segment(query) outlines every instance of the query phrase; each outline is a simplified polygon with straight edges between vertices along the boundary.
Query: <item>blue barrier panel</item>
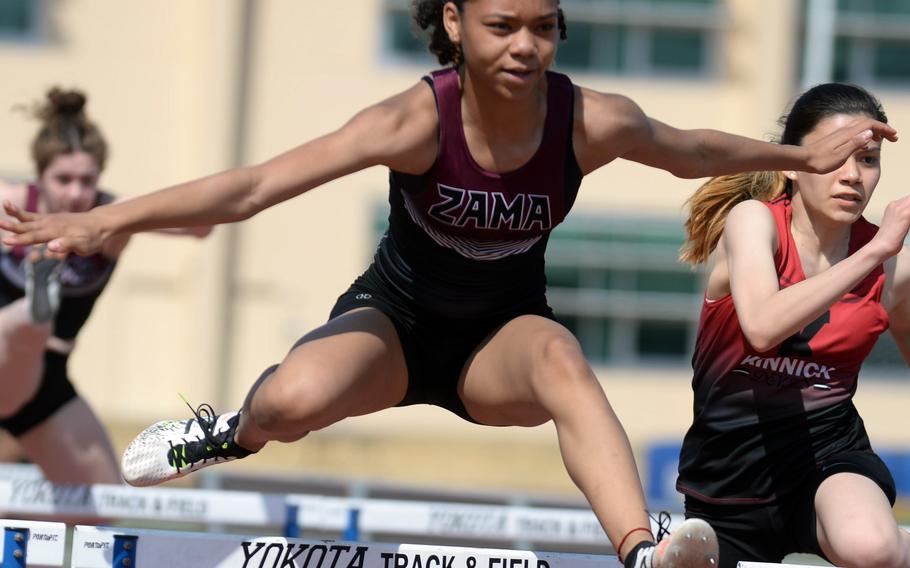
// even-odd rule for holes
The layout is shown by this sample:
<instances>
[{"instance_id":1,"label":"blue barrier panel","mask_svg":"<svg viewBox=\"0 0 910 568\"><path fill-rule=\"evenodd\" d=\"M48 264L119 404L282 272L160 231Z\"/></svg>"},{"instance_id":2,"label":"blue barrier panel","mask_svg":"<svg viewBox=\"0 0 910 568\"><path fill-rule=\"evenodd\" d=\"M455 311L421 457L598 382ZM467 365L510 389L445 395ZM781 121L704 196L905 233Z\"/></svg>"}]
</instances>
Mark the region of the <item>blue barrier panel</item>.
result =
<instances>
[{"instance_id":1,"label":"blue barrier panel","mask_svg":"<svg viewBox=\"0 0 910 568\"><path fill-rule=\"evenodd\" d=\"M4 531L4 548L2 560L2 568L26 568L27 548L29 536L29 529L18 527L7 527Z\"/></svg>"},{"instance_id":2,"label":"blue barrier panel","mask_svg":"<svg viewBox=\"0 0 910 568\"><path fill-rule=\"evenodd\" d=\"M299 508L297 504L290 503L286 505L286 521L284 526L283 535L288 538L298 538L300 535L300 529L298 520Z\"/></svg>"},{"instance_id":3,"label":"blue barrier panel","mask_svg":"<svg viewBox=\"0 0 910 568\"><path fill-rule=\"evenodd\" d=\"M134 535L129 535L115 534L114 539L112 568L132 568L136 566L136 561L138 542L138 537Z\"/></svg>"},{"instance_id":4,"label":"blue barrier panel","mask_svg":"<svg viewBox=\"0 0 910 568\"><path fill-rule=\"evenodd\" d=\"M895 481L898 496L902 498L910 498L910 451L904 450L885 450L881 451L877 450L878 454L888 467Z\"/></svg>"},{"instance_id":5,"label":"blue barrier panel","mask_svg":"<svg viewBox=\"0 0 910 568\"><path fill-rule=\"evenodd\" d=\"M348 523L342 535L342 540L353 541L359 540L360 536L359 520L360 512L358 508L351 508L348 513Z\"/></svg>"},{"instance_id":6,"label":"blue barrier panel","mask_svg":"<svg viewBox=\"0 0 910 568\"><path fill-rule=\"evenodd\" d=\"M646 498L649 505L656 508L679 508L683 500L674 487L678 472L679 455L681 444L677 439L673 441L663 441L650 444L647 448L645 454L647 474L645 485ZM669 504L678 505L673 507Z\"/></svg>"}]
</instances>

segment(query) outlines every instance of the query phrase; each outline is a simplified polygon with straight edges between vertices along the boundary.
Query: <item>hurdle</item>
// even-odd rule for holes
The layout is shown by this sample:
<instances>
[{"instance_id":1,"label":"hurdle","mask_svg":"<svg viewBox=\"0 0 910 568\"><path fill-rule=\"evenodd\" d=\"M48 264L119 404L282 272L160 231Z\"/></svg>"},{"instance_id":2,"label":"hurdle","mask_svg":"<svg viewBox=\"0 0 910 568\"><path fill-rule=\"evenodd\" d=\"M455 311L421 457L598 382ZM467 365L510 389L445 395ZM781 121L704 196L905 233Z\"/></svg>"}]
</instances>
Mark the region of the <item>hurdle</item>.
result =
<instances>
[{"instance_id":1,"label":"hurdle","mask_svg":"<svg viewBox=\"0 0 910 568\"><path fill-rule=\"evenodd\" d=\"M737 563L737 568L806 568L807 565L785 564L766 563L756 562L741 562L743 561Z\"/></svg>"},{"instance_id":2,"label":"hurdle","mask_svg":"<svg viewBox=\"0 0 910 568\"><path fill-rule=\"evenodd\" d=\"M610 543L593 513L586 509L545 508L320 496L179 488L136 488L120 485L55 485L41 478L0 479L0 508L6 515L45 518L116 519L124 521L145 521L263 528L267 532L292 537L300 537L300 531L317 531L341 535L350 540L358 540L362 535L380 534L396 540L402 537L429 537L441 539L466 539L490 543L519 543L534 542L591 546L610 552Z\"/></svg>"},{"instance_id":3,"label":"hurdle","mask_svg":"<svg viewBox=\"0 0 910 568\"><path fill-rule=\"evenodd\" d=\"M152 487L138 488L121 485L55 485L43 479L0 479L0 509L7 515L48 518L115 519L126 521L149 521L224 526L254 527L293 538L305 531L316 531L341 535L348 540L359 540L362 535L380 535L397 540L406 537L431 537L435 539L464 539L487 543L539 543L593 547L598 551L612 552L612 547L596 517L590 509L547 508L342 497L295 494L277 494L242 491ZM670 527L671 531L683 520L682 515L672 515ZM656 535L657 527L652 518L652 529Z\"/></svg>"},{"instance_id":4,"label":"hurdle","mask_svg":"<svg viewBox=\"0 0 910 568\"><path fill-rule=\"evenodd\" d=\"M74 530L71 563L72 568L199 568L623 568L615 557L580 554L545 553L502 549L369 543L352 541L317 541L276 537L249 537L219 534L127 529L79 525Z\"/></svg>"},{"instance_id":5,"label":"hurdle","mask_svg":"<svg viewBox=\"0 0 910 568\"><path fill-rule=\"evenodd\" d=\"M63 523L2 519L0 523L3 533L0 568L25 568L26 566L36 568L56 568L63 567L66 549L66 527Z\"/></svg>"},{"instance_id":6,"label":"hurdle","mask_svg":"<svg viewBox=\"0 0 910 568\"><path fill-rule=\"evenodd\" d=\"M295 539L92 526L76 526L73 534L70 564L65 564L66 526L62 523L10 520L0 520L4 533L0 555L0 568L157 568L165 565L169 568L595 568L622 568L615 556L537 552L502 549ZM739 562L737 568L803 568L803 565L750 562Z\"/></svg>"},{"instance_id":7,"label":"hurdle","mask_svg":"<svg viewBox=\"0 0 910 568\"><path fill-rule=\"evenodd\" d=\"M286 521L286 499L284 495L249 492L159 488L136 488L123 485L55 485L45 480L14 479L0 481L0 507L5 513L29 516L163 521L167 522L245 524L270 528L279 527ZM242 514L244 523L237 522Z\"/></svg>"}]
</instances>

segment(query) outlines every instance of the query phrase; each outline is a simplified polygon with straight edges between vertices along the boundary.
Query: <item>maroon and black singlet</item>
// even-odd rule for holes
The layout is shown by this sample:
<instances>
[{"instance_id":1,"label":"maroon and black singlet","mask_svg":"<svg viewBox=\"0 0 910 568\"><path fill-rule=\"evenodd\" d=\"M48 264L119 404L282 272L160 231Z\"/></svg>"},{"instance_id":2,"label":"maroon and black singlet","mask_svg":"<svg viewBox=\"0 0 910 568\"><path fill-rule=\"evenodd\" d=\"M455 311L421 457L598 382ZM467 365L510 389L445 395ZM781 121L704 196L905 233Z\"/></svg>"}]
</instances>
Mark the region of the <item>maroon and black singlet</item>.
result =
<instances>
[{"instance_id":1,"label":"maroon and black singlet","mask_svg":"<svg viewBox=\"0 0 910 568\"><path fill-rule=\"evenodd\" d=\"M95 303L107 284L117 262L100 254L87 257L72 255L68 256L60 273L61 287L60 305L53 324L53 334L60 339L73 340L88 318ZM45 350L43 372L39 388L35 395L13 416L0 418L0 426L15 436L19 436L44 421L77 394L67 375L68 355ZM25 295L25 264L28 252L23 246L0 252L0 307L5 306ZM32 184L27 187L26 211L37 212L40 188ZM95 206L113 201L113 195L99 191Z\"/></svg>"},{"instance_id":2,"label":"maroon and black singlet","mask_svg":"<svg viewBox=\"0 0 910 568\"><path fill-rule=\"evenodd\" d=\"M471 157L464 134L461 112L461 92L456 69L437 71L427 81L435 92L439 122L438 158L428 172L418 176L390 171L389 226L378 247L372 265L340 298L332 312L332 318L356 307L373 306L387 315L396 326L409 368L409 391L402 404L428 403L440 405L470 420L455 392L455 385L470 353L496 328L519 315L533 314L554 318L545 297L544 253L550 231L564 219L575 199L582 177L572 146L574 87L566 76L548 71L547 110L542 140L537 151L527 163L512 172L496 173L483 170Z\"/></svg>"},{"instance_id":3,"label":"maroon and black singlet","mask_svg":"<svg viewBox=\"0 0 910 568\"><path fill-rule=\"evenodd\" d=\"M54 335L65 340L74 339L90 314L95 302L108 282L117 262L101 254L83 257L72 254L67 257L60 274L61 288L61 300L59 309L54 322ZM17 247L0 252L0 307L25 295L25 266L27 251L25 247ZM37 212L38 199L40 191L36 185L30 184L27 189L26 211ZM111 194L99 191L94 207L112 202L114 198Z\"/></svg>"}]
</instances>

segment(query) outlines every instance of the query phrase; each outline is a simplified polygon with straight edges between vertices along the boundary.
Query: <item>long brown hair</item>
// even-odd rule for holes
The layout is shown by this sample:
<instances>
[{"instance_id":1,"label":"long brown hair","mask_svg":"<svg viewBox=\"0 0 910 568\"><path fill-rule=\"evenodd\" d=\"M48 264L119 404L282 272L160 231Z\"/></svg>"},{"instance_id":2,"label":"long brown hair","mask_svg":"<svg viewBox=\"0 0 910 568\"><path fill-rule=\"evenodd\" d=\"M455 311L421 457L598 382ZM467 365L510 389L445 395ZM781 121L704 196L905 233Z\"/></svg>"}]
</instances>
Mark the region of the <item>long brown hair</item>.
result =
<instances>
[{"instance_id":1,"label":"long brown hair","mask_svg":"<svg viewBox=\"0 0 910 568\"><path fill-rule=\"evenodd\" d=\"M686 202L689 210L689 216L685 223L687 240L681 248L679 257L681 261L694 265L706 262L717 244L723 232L727 215L732 207L738 203L750 199L769 201L783 194L788 180L781 172L749 172L715 177L703 184Z\"/></svg>"}]
</instances>

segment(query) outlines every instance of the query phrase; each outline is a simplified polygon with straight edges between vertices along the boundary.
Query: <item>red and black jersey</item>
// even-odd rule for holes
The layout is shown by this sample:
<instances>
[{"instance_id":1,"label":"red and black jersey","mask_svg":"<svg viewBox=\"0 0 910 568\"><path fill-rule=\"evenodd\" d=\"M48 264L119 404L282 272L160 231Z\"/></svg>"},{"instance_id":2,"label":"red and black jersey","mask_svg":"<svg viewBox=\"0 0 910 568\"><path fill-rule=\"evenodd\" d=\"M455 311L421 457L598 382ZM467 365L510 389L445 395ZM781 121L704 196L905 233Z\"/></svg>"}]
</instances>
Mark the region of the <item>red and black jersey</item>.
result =
<instances>
[{"instance_id":1,"label":"red and black jersey","mask_svg":"<svg viewBox=\"0 0 910 568\"><path fill-rule=\"evenodd\" d=\"M539 302L545 294L544 252L550 231L565 218L574 201L582 176L574 155L572 143L574 88L566 75L547 72L547 109L542 138L538 149L528 162L512 172L496 173L482 169L471 156L465 138L461 110L461 90L456 69L436 71L427 80L434 90L439 122L438 156L429 171L419 176L391 171L389 230L382 239L367 277L380 278L383 287L394 291L399 300L427 313L457 318L496 317L530 301Z\"/></svg>"},{"instance_id":2,"label":"red and black jersey","mask_svg":"<svg viewBox=\"0 0 910 568\"><path fill-rule=\"evenodd\" d=\"M871 450L864 428L852 402L861 366L880 334L888 328L888 316L880 302L885 278L883 268L878 266L820 317L773 349L761 353L751 347L742 332L731 295L715 300L704 300L693 359L694 421L684 439L679 468L678 489L689 496L709 502L749 503L771 501L796 487L826 457L845 450ZM805 279L790 227L791 203L785 196L767 204L776 221L779 245L774 257L781 290ZM854 253L874 236L878 228L862 218L852 225L848 254Z\"/></svg>"}]
</instances>

